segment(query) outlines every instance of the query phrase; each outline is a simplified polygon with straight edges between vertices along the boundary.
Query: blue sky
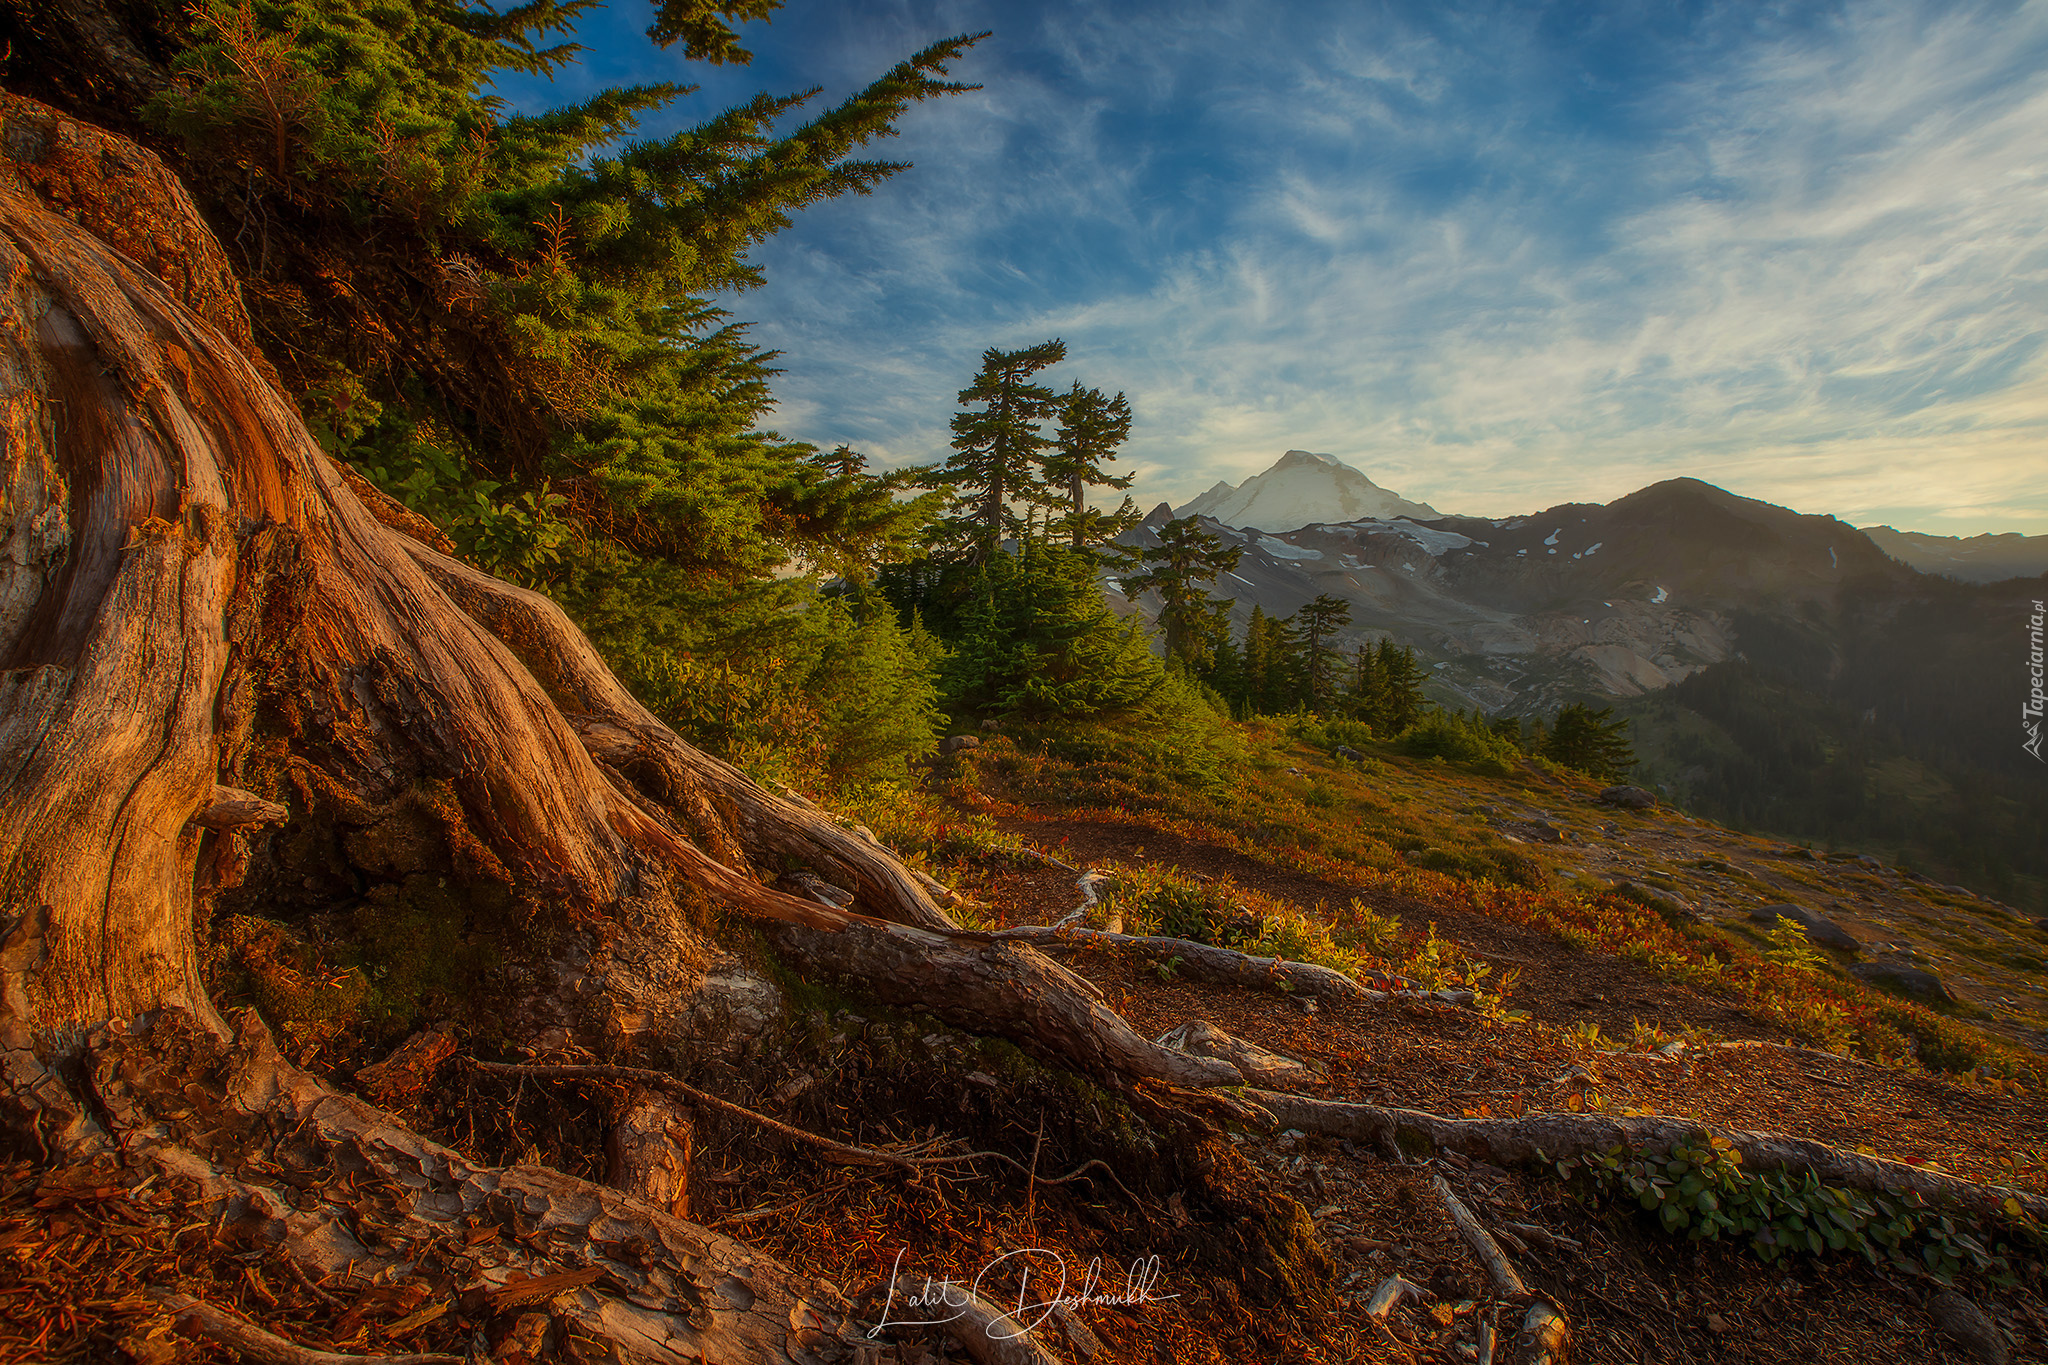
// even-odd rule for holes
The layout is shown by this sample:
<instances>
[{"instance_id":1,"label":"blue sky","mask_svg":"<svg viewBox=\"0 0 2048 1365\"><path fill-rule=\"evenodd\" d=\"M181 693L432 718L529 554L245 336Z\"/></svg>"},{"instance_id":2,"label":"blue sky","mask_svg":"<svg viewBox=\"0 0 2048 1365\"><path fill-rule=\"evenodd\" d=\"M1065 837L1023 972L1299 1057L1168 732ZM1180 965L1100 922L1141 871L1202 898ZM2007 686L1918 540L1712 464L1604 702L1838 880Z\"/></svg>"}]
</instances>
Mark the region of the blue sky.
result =
<instances>
[{"instance_id":1,"label":"blue sky","mask_svg":"<svg viewBox=\"0 0 2048 1365\"><path fill-rule=\"evenodd\" d=\"M506 86L518 103L560 102L630 80L680 79L703 86L650 133L700 118L761 89L845 95L932 39L992 28L955 70L984 89L919 107L877 153L916 164L866 198L818 205L755 254L768 285L724 302L784 359L773 424L787 436L861 449L883 466L934 459L982 350L1063 337L1071 358L1050 377L1128 393L1137 419L1125 455L1147 506L1258 472L1291 446L1337 455L1388 487L1446 510L1491 516L1613 496L1680 474L1805 510L1949 534L2048 530L2048 4L1373 3L1369 0L1120 0L1117 4L969 0L792 0L770 24L748 26L751 68L695 68L645 42L646 9L625 5L588 16L577 37L592 49L548 91Z\"/></svg>"}]
</instances>

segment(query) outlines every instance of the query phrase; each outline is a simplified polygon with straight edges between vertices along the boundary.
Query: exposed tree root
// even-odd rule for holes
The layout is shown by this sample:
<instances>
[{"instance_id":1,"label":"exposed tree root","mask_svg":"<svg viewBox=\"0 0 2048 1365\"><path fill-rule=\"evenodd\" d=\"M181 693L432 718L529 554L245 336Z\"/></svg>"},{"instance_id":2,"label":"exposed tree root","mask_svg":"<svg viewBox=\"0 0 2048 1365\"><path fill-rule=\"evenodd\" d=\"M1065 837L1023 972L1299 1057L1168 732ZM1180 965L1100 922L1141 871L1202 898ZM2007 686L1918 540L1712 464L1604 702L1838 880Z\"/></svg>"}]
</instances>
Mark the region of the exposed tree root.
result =
<instances>
[{"instance_id":1,"label":"exposed tree root","mask_svg":"<svg viewBox=\"0 0 2048 1365\"><path fill-rule=\"evenodd\" d=\"M2048 1198L2002 1186L1981 1184L1905 1163L1777 1134L1721 1129L1691 1120L1658 1116L1614 1117L1586 1114L1544 1114L1515 1119L1450 1119L1415 1110L1319 1100L1253 1089L1245 1094L1282 1124L1326 1135L1393 1143L1411 1155L1447 1150L1511 1165L1536 1164L1540 1155L1554 1159L1624 1147L1666 1147L1704 1135L1724 1137L1741 1154L1746 1169L1813 1175L1829 1185L1872 1192L1915 1193L1978 1215L2003 1218L2006 1200L2014 1200L2031 1219L2048 1217Z\"/></svg>"},{"instance_id":2,"label":"exposed tree root","mask_svg":"<svg viewBox=\"0 0 2048 1365\"><path fill-rule=\"evenodd\" d=\"M177 1011L164 1011L146 1029L98 1031L85 1051L95 1114L68 1132L68 1156L109 1148L199 1188L212 1216L237 1241L298 1263L317 1276L412 1277L437 1286L455 1312L490 1317L542 1302L576 1333L615 1348L621 1359L680 1365L702 1359L753 1362L821 1362L847 1359L866 1330L839 1294L738 1243L614 1190L535 1166L483 1167L395 1125L384 1114L327 1088L283 1060L254 1014L241 1015L232 1045ZM62 1119L69 1090L58 1077L18 1072L4 1097L18 1117ZM195 1112L191 1095L221 1096Z\"/></svg>"},{"instance_id":3,"label":"exposed tree root","mask_svg":"<svg viewBox=\"0 0 2048 1365\"><path fill-rule=\"evenodd\" d=\"M1158 1039L1161 1045L1227 1061L1237 1069L1247 1084L1262 1086L1296 1086L1313 1083L1319 1079L1314 1071L1304 1063L1260 1047L1232 1035L1205 1020L1190 1020Z\"/></svg>"},{"instance_id":4,"label":"exposed tree root","mask_svg":"<svg viewBox=\"0 0 2048 1365\"><path fill-rule=\"evenodd\" d=\"M359 1355L312 1350L297 1345L238 1316L183 1294L161 1292L154 1296L177 1314L180 1325L199 1335L233 1349L246 1360L271 1365L462 1365L468 1357L444 1353Z\"/></svg>"},{"instance_id":5,"label":"exposed tree root","mask_svg":"<svg viewBox=\"0 0 2048 1365\"><path fill-rule=\"evenodd\" d=\"M1161 962L1177 959L1176 971L1193 979L1260 989L1281 989L1312 996L1364 998L1369 989L1353 978L1330 968L1273 957L1260 957L1185 939L1157 936L1137 936L1079 927L1026 926L993 932L989 937L995 941L1027 943L1043 951L1058 952L1098 946L1132 953Z\"/></svg>"},{"instance_id":6,"label":"exposed tree root","mask_svg":"<svg viewBox=\"0 0 2048 1365\"><path fill-rule=\"evenodd\" d=\"M1156 1045L1094 998L1100 993L1072 973L1019 943L975 941L974 936L935 933L905 925L853 924L836 933L786 921L769 924L768 937L786 959L814 979L843 981L885 1004L926 1011L969 1031L1012 1039L1043 1059L1120 1085L1139 1077L1190 1087L1234 1086L1243 1080L1234 1065Z\"/></svg>"}]
</instances>

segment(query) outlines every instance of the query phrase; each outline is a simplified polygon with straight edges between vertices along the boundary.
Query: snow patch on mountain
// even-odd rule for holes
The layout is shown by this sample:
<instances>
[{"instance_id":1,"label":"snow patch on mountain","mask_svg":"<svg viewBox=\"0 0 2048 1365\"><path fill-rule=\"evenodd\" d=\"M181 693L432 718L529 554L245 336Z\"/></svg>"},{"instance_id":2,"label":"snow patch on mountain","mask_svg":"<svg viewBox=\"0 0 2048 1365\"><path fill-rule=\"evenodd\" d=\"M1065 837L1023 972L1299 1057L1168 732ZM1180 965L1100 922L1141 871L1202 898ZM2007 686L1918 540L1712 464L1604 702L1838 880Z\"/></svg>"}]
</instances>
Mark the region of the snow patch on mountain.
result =
<instances>
[{"instance_id":1,"label":"snow patch on mountain","mask_svg":"<svg viewBox=\"0 0 2048 1365\"><path fill-rule=\"evenodd\" d=\"M1366 534L1376 535L1389 534L1399 535L1415 542L1432 556L1439 556L1449 550L1466 548L1476 543L1473 539L1458 533L1420 526L1411 521L1403 520L1372 520L1353 523L1354 528Z\"/></svg>"},{"instance_id":2,"label":"snow patch on mountain","mask_svg":"<svg viewBox=\"0 0 2048 1365\"><path fill-rule=\"evenodd\" d=\"M1320 560L1324 558L1323 552L1313 549L1294 545L1270 536L1261 536L1257 541L1259 548L1276 558L1290 560Z\"/></svg>"}]
</instances>

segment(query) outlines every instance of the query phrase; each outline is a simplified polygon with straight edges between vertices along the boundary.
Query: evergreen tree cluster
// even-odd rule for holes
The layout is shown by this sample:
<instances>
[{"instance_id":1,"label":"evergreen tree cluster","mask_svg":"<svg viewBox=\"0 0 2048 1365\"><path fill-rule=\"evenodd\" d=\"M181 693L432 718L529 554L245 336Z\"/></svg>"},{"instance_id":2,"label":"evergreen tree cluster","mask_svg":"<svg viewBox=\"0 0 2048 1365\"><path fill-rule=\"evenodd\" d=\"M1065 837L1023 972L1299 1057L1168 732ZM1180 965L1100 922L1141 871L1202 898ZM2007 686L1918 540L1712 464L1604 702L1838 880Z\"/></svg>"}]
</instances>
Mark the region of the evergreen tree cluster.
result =
<instances>
[{"instance_id":1,"label":"evergreen tree cluster","mask_svg":"<svg viewBox=\"0 0 2048 1365\"><path fill-rule=\"evenodd\" d=\"M947 505L927 541L941 559L978 564L990 561L1004 540L1024 528L1025 518L1042 509L1058 513L1052 529L1078 552L1107 543L1138 522L1139 515L1128 496L1112 513L1086 506L1091 488L1128 489L1133 477L1110 475L1104 467L1129 435L1133 416L1122 392L1110 397L1077 381L1062 395L1033 377L1065 359L1065 344L1057 338L1018 351L986 350L976 379L958 394L961 410L951 419L953 453L942 463L905 472L905 482L940 494Z\"/></svg>"},{"instance_id":2,"label":"evergreen tree cluster","mask_svg":"<svg viewBox=\"0 0 2048 1365\"><path fill-rule=\"evenodd\" d=\"M775 356L754 347L717 299L760 282L746 254L804 208L870 188L907 167L861 154L916 103L966 89L945 72L976 38L948 38L912 55L836 106L810 111L817 90L762 95L668 136L636 139L635 130L686 90L670 83L611 90L541 113L512 113L492 85L505 75L550 76L579 50L562 35L596 0L537 0L503 9L412 0L198 0L192 5L122 5L83 28L62 0L27 0L0 13L0 73L9 85L150 144L181 175L237 266L260 346L325 448L446 531L467 560L545 590L567 607L630 686L661 698L687 734L730 748L731 727L695 728L699 717L734 713L716 691L733 674L790 673L794 661L851 647L871 651L864 664L813 677L825 713L866 714L858 689L907 648L890 613L817 609L816 584L795 569L866 578L880 562L912 553L939 500L900 497L901 480L762 428ZM659 0L647 35L692 61L745 63L738 26L771 17L779 0ZM898 740L930 743L929 724L916 722Z\"/></svg>"},{"instance_id":3,"label":"evergreen tree cluster","mask_svg":"<svg viewBox=\"0 0 2048 1365\"><path fill-rule=\"evenodd\" d=\"M1381 737L1399 735L1418 722L1428 705L1422 691L1424 675L1411 649L1383 637L1375 644L1359 643L1347 656L1335 647L1336 632L1349 622L1349 606L1340 599L1323 594L1287 618L1271 618L1255 606L1241 642L1220 644L1203 678L1229 702L1234 715L1284 715L1302 710L1366 724Z\"/></svg>"}]
</instances>

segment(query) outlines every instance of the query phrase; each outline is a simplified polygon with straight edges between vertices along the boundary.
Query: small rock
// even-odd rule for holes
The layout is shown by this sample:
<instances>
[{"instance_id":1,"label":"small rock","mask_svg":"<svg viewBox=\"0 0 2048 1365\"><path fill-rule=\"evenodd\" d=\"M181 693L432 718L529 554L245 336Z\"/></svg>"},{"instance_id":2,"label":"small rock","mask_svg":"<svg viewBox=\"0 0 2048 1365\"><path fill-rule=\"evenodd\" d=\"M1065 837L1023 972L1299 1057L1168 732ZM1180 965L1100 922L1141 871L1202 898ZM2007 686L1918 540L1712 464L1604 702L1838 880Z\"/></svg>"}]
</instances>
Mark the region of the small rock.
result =
<instances>
[{"instance_id":1,"label":"small rock","mask_svg":"<svg viewBox=\"0 0 2048 1365\"><path fill-rule=\"evenodd\" d=\"M1728 1322L1718 1314L1708 1313L1705 1317L1705 1324L1708 1331L1718 1335L1727 1333L1730 1329Z\"/></svg>"},{"instance_id":2,"label":"small rock","mask_svg":"<svg viewBox=\"0 0 2048 1365\"><path fill-rule=\"evenodd\" d=\"M1619 785L1603 789L1599 794L1599 800L1603 803L1633 810L1649 809L1657 804L1655 796L1642 788L1626 785Z\"/></svg>"},{"instance_id":3,"label":"small rock","mask_svg":"<svg viewBox=\"0 0 2048 1365\"><path fill-rule=\"evenodd\" d=\"M2011 1359L2011 1348L2004 1335L1987 1313L1974 1302L1952 1289L1942 1289L1928 1303L1930 1317L1939 1331L1964 1346L1972 1357L1989 1365L2006 1365Z\"/></svg>"},{"instance_id":4,"label":"small rock","mask_svg":"<svg viewBox=\"0 0 2048 1365\"><path fill-rule=\"evenodd\" d=\"M1349 746L1340 745L1335 748L1334 753L1338 757L1354 761L1363 761L1364 755L1359 751Z\"/></svg>"},{"instance_id":5,"label":"small rock","mask_svg":"<svg viewBox=\"0 0 2048 1365\"><path fill-rule=\"evenodd\" d=\"M940 742L939 750L942 755L950 756L964 750L971 750L980 746L981 741L978 737L970 735L950 736Z\"/></svg>"}]
</instances>

